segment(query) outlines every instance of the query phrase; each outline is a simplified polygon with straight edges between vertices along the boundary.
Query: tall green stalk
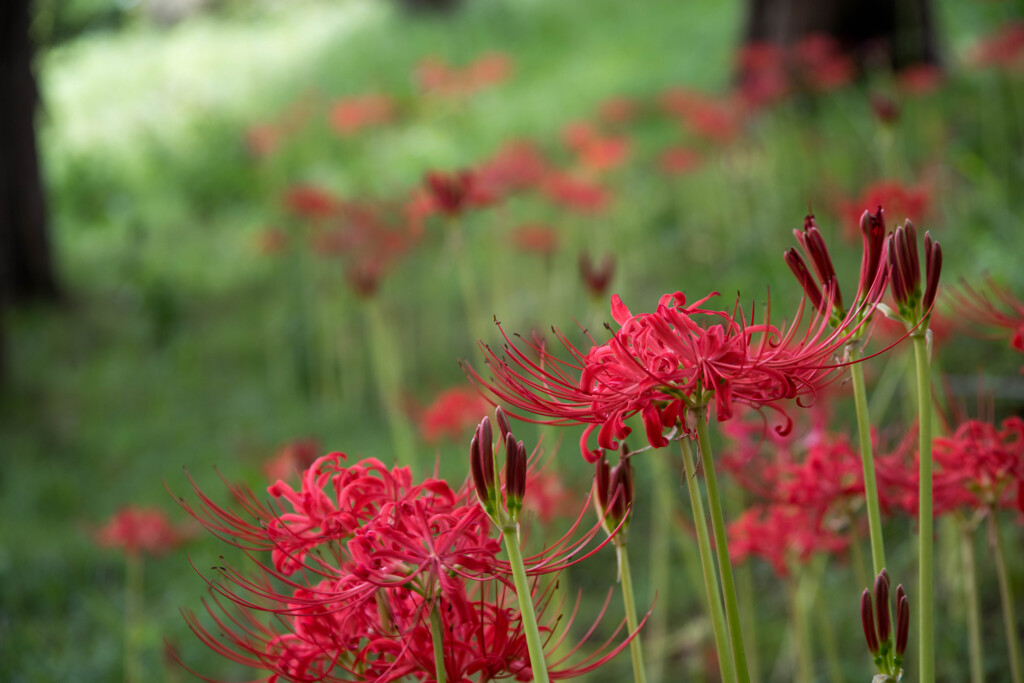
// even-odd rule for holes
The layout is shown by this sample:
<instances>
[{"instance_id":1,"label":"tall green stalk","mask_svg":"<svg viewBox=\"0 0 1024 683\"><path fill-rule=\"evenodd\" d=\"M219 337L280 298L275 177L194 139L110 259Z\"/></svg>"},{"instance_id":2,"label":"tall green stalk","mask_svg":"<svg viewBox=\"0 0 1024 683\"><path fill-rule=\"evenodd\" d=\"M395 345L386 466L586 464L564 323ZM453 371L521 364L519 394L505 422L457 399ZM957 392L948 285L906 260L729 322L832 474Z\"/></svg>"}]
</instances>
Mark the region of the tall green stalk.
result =
<instances>
[{"instance_id":1,"label":"tall green stalk","mask_svg":"<svg viewBox=\"0 0 1024 683\"><path fill-rule=\"evenodd\" d=\"M654 505L652 505L649 580L650 592L647 603L653 603L656 595L661 606L654 611L650 619L648 645L648 659L652 680L662 681L667 641L668 596L671 583L669 579L670 545L667 541L671 533L669 526L673 516L672 471L660 450L651 454Z\"/></svg>"},{"instance_id":2,"label":"tall green stalk","mask_svg":"<svg viewBox=\"0 0 1024 683\"><path fill-rule=\"evenodd\" d=\"M871 437L871 424L862 365L858 362L862 356L859 348L851 347L849 353L851 363L850 370L856 410L860 448L864 478L866 503L869 527L873 572L877 576L886 566L886 562L882 532L880 507L878 495Z\"/></svg>"},{"instance_id":3,"label":"tall green stalk","mask_svg":"<svg viewBox=\"0 0 1024 683\"><path fill-rule=\"evenodd\" d=\"M804 578L802 570L795 580L787 582L791 601L791 624L793 632L793 643L795 670L794 683L813 683L813 671L811 641L808 620L808 606L805 597Z\"/></svg>"},{"instance_id":4,"label":"tall green stalk","mask_svg":"<svg viewBox=\"0 0 1024 683\"><path fill-rule=\"evenodd\" d=\"M685 438L680 440L687 486L690 498L704 581L721 675L723 683L736 683L736 676L731 647L728 638L720 590L715 569L701 494L697 483L695 466L689 439Z\"/></svg>"},{"instance_id":5,"label":"tall green stalk","mask_svg":"<svg viewBox=\"0 0 1024 683\"><path fill-rule=\"evenodd\" d=\"M1021 668L1020 648L1018 636L1013 594L1008 575L1002 539L994 510L989 510L988 525L990 538L993 550L1001 598L1003 616L1010 661L1012 683L1021 683L1022 679Z\"/></svg>"},{"instance_id":6,"label":"tall green stalk","mask_svg":"<svg viewBox=\"0 0 1024 683\"><path fill-rule=\"evenodd\" d=\"M707 411L706 407L696 413L696 428L700 453L704 470L719 570L721 576L726 615L738 683L749 683L750 680L742 632L735 584L728 547L721 501L713 461L707 424Z\"/></svg>"},{"instance_id":7,"label":"tall green stalk","mask_svg":"<svg viewBox=\"0 0 1024 683\"><path fill-rule=\"evenodd\" d=\"M439 601L435 599L435 603L430 612L431 633L435 668L436 683L446 683L446 669L444 659L443 641L444 635L443 625L439 608Z\"/></svg>"},{"instance_id":8,"label":"tall green stalk","mask_svg":"<svg viewBox=\"0 0 1024 683\"><path fill-rule=\"evenodd\" d=\"M620 578L628 628L633 637L630 643L630 649L635 683L646 683L646 677L641 642L637 630L639 625L635 601L635 597L626 542L613 542L616 551Z\"/></svg>"},{"instance_id":9,"label":"tall green stalk","mask_svg":"<svg viewBox=\"0 0 1024 683\"><path fill-rule=\"evenodd\" d=\"M369 299L364 306L370 330L369 349L380 401L386 417L391 435L396 458L400 463L411 466L416 470L417 466L413 435L408 421L401 408L400 402L402 394L400 357L399 352L389 331L379 304L376 299Z\"/></svg>"},{"instance_id":10,"label":"tall green stalk","mask_svg":"<svg viewBox=\"0 0 1024 683\"><path fill-rule=\"evenodd\" d=\"M522 623L527 643L533 676L536 683L549 683L549 678L544 657L543 648L532 599L532 592L530 588L520 548L516 524L502 526L502 534L512 571L515 588L522 618Z\"/></svg>"},{"instance_id":11,"label":"tall green stalk","mask_svg":"<svg viewBox=\"0 0 1024 683\"><path fill-rule=\"evenodd\" d=\"M128 551L125 555L126 561L125 594L124 672L124 680L128 683L142 683L142 671L139 640L139 633L142 626L143 562L142 556L137 552Z\"/></svg>"},{"instance_id":12,"label":"tall green stalk","mask_svg":"<svg viewBox=\"0 0 1024 683\"><path fill-rule=\"evenodd\" d=\"M918 331L911 334L914 347L917 385L919 432L919 575L918 598L919 666L921 683L934 683L935 678L934 661L934 591L933 502L932 414L930 369L926 336L925 332Z\"/></svg>"},{"instance_id":13,"label":"tall green stalk","mask_svg":"<svg viewBox=\"0 0 1024 683\"><path fill-rule=\"evenodd\" d=\"M980 608L978 594L975 560L972 534L973 530L970 522L959 517L957 523L960 533L962 569L964 592L966 604L966 616L968 635L970 675L972 683L984 683L982 642L980 626Z\"/></svg>"}]
</instances>

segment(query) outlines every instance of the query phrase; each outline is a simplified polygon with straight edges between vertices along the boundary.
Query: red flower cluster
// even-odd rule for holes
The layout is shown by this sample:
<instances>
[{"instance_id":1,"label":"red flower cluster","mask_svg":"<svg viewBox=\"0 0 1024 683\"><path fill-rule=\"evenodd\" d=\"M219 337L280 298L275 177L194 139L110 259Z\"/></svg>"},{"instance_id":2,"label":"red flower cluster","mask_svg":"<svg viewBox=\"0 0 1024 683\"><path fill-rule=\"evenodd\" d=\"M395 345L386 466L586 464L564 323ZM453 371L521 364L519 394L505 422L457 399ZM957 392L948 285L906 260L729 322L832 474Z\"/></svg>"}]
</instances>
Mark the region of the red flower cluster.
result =
<instances>
[{"instance_id":1,"label":"red flower cluster","mask_svg":"<svg viewBox=\"0 0 1024 683\"><path fill-rule=\"evenodd\" d=\"M951 437L934 439L933 455L938 468L934 476L935 488L949 492L944 501L946 506L961 506L971 509L991 509L1016 505L1024 513L1024 421L1014 416L1003 421L1001 428L982 421L969 420L960 425Z\"/></svg>"},{"instance_id":2,"label":"red flower cluster","mask_svg":"<svg viewBox=\"0 0 1024 683\"><path fill-rule=\"evenodd\" d=\"M1015 350L1024 352L1024 303L1016 299L1009 290L998 285L990 279L987 284L988 292L982 292L967 284L963 285L962 291L955 291L950 295L958 318L969 324L971 331L976 331L975 326L980 326L991 329L995 328L1010 332L1009 344Z\"/></svg>"},{"instance_id":3,"label":"red flower cluster","mask_svg":"<svg viewBox=\"0 0 1024 683\"><path fill-rule=\"evenodd\" d=\"M512 73L513 67L510 57L500 53L489 53L481 56L466 67L461 68L451 67L438 57L428 57L420 61L415 70L415 75L420 87L424 92L441 94L447 96L464 96L505 81Z\"/></svg>"},{"instance_id":4,"label":"red flower cluster","mask_svg":"<svg viewBox=\"0 0 1024 683\"><path fill-rule=\"evenodd\" d=\"M426 442L433 443L445 439L455 441L463 439L478 422L481 414L486 414L490 405L476 391L468 387L456 387L441 392L419 418L420 432Z\"/></svg>"},{"instance_id":5,"label":"red flower cluster","mask_svg":"<svg viewBox=\"0 0 1024 683\"><path fill-rule=\"evenodd\" d=\"M336 100L329 113L329 121L331 126L339 135L346 137L358 132L364 128L389 122L395 115L395 106L393 101L389 96L381 94L364 94Z\"/></svg>"},{"instance_id":6,"label":"red flower cluster","mask_svg":"<svg viewBox=\"0 0 1024 683\"><path fill-rule=\"evenodd\" d=\"M974 48L971 56L972 62L979 66L988 67L1001 67L1015 69L1024 69L1024 22L1016 21L1008 24L997 31L981 39Z\"/></svg>"},{"instance_id":7,"label":"red flower cluster","mask_svg":"<svg viewBox=\"0 0 1024 683\"><path fill-rule=\"evenodd\" d=\"M738 562L751 555L759 556L769 562L780 577L788 576L792 563L806 564L816 552L838 553L848 546L849 537L823 528L810 511L796 506L772 505L767 507L755 506L748 509L728 527L728 544L734 560Z\"/></svg>"},{"instance_id":8,"label":"red flower cluster","mask_svg":"<svg viewBox=\"0 0 1024 683\"><path fill-rule=\"evenodd\" d=\"M230 487L240 513L219 506L196 487L199 510L182 500L182 506L216 536L245 550L259 570L255 578L221 566L219 580L208 580L215 597L206 606L217 628L208 630L192 612L185 615L190 626L209 647L234 661L271 672L266 681L395 681L411 675L422 681L434 681L435 664L431 617L441 620L444 666L448 680L513 678L523 681L532 679L525 636L504 566L496 559L501 545L490 536L491 521L466 490L454 491L444 482L433 478L414 485L409 468L389 468L373 458L346 466L344 454L334 453L318 459L303 475L298 489L280 480L266 489L273 502L262 504L248 488ZM608 649L609 642L573 666L565 663L576 651L551 660L552 678L567 678L591 671L618 653L624 644ZM561 614L551 614L551 589L539 590L534 582L534 596L548 650L559 648L565 635L553 637ZM270 552L271 562L260 561L257 552Z\"/></svg>"},{"instance_id":9,"label":"red flower cluster","mask_svg":"<svg viewBox=\"0 0 1024 683\"><path fill-rule=\"evenodd\" d=\"M129 505L116 512L96 534L97 541L101 546L122 548L126 553L134 555L144 553L152 555L161 555L174 549L187 539L188 535L174 526L164 512L158 509Z\"/></svg>"},{"instance_id":10,"label":"red flower cluster","mask_svg":"<svg viewBox=\"0 0 1024 683\"><path fill-rule=\"evenodd\" d=\"M820 34L811 34L804 37L791 47L786 47L773 43L759 42L749 43L740 50L737 59L737 69L740 97L748 107L755 108L773 103L794 91L825 92L842 87L851 82L855 73L854 63L833 37Z\"/></svg>"},{"instance_id":11,"label":"red flower cluster","mask_svg":"<svg viewBox=\"0 0 1024 683\"><path fill-rule=\"evenodd\" d=\"M930 202L930 192L926 184L909 185L895 180L882 180L863 188L859 196L849 200L839 200L837 211L846 218L843 224L845 235L853 241L857 236L864 208L885 207L888 216L900 222L909 217L919 220L928 214Z\"/></svg>"}]
</instances>

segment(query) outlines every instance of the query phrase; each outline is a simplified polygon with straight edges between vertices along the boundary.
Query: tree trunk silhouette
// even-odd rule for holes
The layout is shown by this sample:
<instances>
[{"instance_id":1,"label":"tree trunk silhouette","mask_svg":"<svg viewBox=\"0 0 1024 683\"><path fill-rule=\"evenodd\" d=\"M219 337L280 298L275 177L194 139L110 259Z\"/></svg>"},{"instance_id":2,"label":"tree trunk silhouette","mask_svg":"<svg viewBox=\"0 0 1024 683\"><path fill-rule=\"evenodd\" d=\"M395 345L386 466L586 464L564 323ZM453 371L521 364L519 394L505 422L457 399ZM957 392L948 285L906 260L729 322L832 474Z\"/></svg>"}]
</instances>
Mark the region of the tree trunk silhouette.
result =
<instances>
[{"instance_id":1,"label":"tree trunk silhouette","mask_svg":"<svg viewBox=\"0 0 1024 683\"><path fill-rule=\"evenodd\" d=\"M38 94L32 67L32 45L29 33L29 0L5 0L0 6L0 94L4 103L0 108L0 304L16 304L33 300L56 300L59 291L54 270L48 232L45 197L41 180L35 133L35 116Z\"/></svg>"},{"instance_id":2,"label":"tree trunk silhouette","mask_svg":"<svg viewBox=\"0 0 1024 683\"><path fill-rule=\"evenodd\" d=\"M895 70L918 64L939 64L939 55L931 0L748 0L744 42L767 42L789 47L808 35L823 34L831 37L862 66L879 66L886 63Z\"/></svg>"}]
</instances>

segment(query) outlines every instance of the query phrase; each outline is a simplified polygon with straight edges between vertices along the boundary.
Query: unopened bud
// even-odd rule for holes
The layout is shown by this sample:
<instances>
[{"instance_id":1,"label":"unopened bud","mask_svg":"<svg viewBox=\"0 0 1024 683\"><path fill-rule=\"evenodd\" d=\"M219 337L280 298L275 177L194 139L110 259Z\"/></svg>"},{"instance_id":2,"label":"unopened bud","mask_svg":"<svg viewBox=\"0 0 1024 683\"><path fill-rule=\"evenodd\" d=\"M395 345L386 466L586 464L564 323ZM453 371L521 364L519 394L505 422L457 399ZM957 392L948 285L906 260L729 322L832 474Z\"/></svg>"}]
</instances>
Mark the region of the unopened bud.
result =
<instances>
[{"instance_id":1,"label":"unopened bud","mask_svg":"<svg viewBox=\"0 0 1024 683\"><path fill-rule=\"evenodd\" d=\"M897 657L902 658L906 650L908 641L910 614L909 601L903 590L902 584L897 589L897 619L895 649L895 653Z\"/></svg>"},{"instance_id":2,"label":"unopened bud","mask_svg":"<svg viewBox=\"0 0 1024 683\"><path fill-rule=\"evenodd\" d=\"M887 574L883 569L876 579L874 586L874 600L877 622L877 635L881 646L885 648L888 643L891 633L891 626L889 610L889 586Z\"/></svg>"},{"instance_id":3,"label":"unopened bud","mask_svg":"<svg viewBox=\"0 0 1024 683\"><path fill-rule=\"evenodd\" d=\"M872 606L872 598L869 589L864 589L861 599L861 611L862 625L866 640L869 650L872 654L877 656L880 650L879 643L875 627L875 623Z\"/></svg>"}]
</instances>

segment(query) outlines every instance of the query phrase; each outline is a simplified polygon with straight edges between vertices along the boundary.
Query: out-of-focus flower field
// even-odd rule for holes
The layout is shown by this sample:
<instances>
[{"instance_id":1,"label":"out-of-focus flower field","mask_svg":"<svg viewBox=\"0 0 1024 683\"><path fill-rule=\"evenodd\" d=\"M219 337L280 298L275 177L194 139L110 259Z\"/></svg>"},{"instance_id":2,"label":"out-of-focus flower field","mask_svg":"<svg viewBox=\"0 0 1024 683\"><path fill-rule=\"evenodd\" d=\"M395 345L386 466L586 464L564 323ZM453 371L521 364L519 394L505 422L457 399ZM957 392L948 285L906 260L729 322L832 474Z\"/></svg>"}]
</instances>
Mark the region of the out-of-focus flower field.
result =
<instances>
[{"instance_id":1,"label":"out-of-focus flower field","mask_svg":"<svg viewBox=\"0 0 1024 683\"><path fill-rule=\"evenodd\" d=\"M232 499L225 482L250 485L257 500L329 451L411 466L416 480L435 474L459 490L470 474L470 437L491 406L465 374L464 360L489 383L483 343L501 357L506 344L561 352L563 339L583 351L613 334L613 294L635 312L654 311L664 293L683 292L691 303L715 291L722 310L737 302L751 320L793 321L804 290L783 257L812 213L843 283L858 277L862 214L882 206L890 229L907 219L942 245L942 280L930 322L936 423L935 616L937 681L971 680L964 557L975 558L985 681L1011 680L1001 594L989 541L995 527L1005 540L1009 587L1017 597L1016 636L1024 632L1024 453L1013 417L1024 410L1024 342L1024 21L1008 3L936 2L943 63L893 73L878 67L861 76L825 36L812 36L791 49L741 45L741 2L575 0L466 2L457 13L419 16L378 1L304 2L229 4L164 26L142 18L54 45L39 54L41 154L64 302L5 313L8 375L0 399L0 679L12 681L191 681L191 672L229 681L265 676L220 657L200 642L179 610L199 613L217 566L245 567L245 552L213 538L178 502L196 503L194 485L226 507ZM739 414L714 435L753 681L867 681L873 672L862 634L859 596L873 578L851 388L845 375L785 410L796 426L788 440L775 432L777 414ZM635 500L629 536L640 613L653 609L641 632L651 681L720 680L684 477L675 444L635 455ZM875 313L863 367L876 447L889 572L916 603L916 507L914 358L903 326ZM542 451L525 491L523 541L537 550L564 534L587 504L595 469L578 452L582 425L563 427L513 420L516 438ZM607 546L561 575L570 602L582 594L575 629L593 623L617 577L615 553ZM1007 452L994 494L989 471L967 471L962 455L980 440L959 429L968 417L988 421ZM628 648L586 678L621 681L632 672ZM632 449L646 447L650 414L630 417ZM603 642L624 617L615 595L597 632ZM917 611L912 612L907 680L916 680ZM587 510L581 530L600 522Z\"/></svg>"}]
</instances>

